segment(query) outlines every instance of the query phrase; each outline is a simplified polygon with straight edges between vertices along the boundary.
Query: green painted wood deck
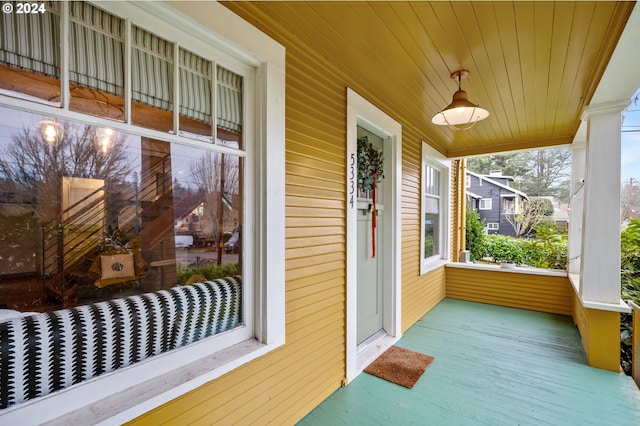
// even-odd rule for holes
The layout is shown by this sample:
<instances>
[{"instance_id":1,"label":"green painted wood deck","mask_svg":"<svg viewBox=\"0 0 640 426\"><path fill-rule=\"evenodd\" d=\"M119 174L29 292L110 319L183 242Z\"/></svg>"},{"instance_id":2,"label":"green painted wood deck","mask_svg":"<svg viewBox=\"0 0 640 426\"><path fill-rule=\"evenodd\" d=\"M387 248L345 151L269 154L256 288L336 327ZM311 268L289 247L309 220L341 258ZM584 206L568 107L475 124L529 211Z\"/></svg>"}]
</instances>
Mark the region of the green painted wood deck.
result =
<instances>
[{"instance_id":1,"label":"green painted wood deck","mask_svg":"<svg viewBox=\"0 0 640 426\"><path fill-rule=\"evenodd\" d=\"M435 360L411 390L364 373L347 386L339 389L300 421L299 425L590 425L640 425L640 392L630 376L588 367L578 332L570 317L449 299L445 299L406 332L397 345L434 356Z\"/></svg>"}]
</instances>

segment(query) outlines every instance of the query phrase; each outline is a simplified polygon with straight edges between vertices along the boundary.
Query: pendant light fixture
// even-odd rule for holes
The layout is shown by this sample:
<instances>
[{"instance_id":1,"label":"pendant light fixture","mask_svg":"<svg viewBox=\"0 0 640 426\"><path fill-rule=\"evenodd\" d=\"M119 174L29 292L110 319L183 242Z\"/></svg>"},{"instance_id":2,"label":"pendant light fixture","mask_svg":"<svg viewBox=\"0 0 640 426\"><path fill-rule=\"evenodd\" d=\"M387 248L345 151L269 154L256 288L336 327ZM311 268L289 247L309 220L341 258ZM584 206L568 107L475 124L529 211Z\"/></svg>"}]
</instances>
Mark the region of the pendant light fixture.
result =
<instances>
[{"instance_id":1,"label":"pendant light fixture","mask_svg":"<svg viewBox=\"0 0 640 426\"><path fill-rule=\"evenodd\" d=\"M486 118L489 116L489 112L478 105L473 103L468 100L466 92L461 89L461 80L469 76L469 71L465 70L458 70L451 74L451 79L457 79L458 83L458 89L453 95L453 99L451 103L441 111L436 114L432 119L432 123L439 125L445 125L454 130L467 130L474 126L477 122Z\"/></svg>"}]
</instances>

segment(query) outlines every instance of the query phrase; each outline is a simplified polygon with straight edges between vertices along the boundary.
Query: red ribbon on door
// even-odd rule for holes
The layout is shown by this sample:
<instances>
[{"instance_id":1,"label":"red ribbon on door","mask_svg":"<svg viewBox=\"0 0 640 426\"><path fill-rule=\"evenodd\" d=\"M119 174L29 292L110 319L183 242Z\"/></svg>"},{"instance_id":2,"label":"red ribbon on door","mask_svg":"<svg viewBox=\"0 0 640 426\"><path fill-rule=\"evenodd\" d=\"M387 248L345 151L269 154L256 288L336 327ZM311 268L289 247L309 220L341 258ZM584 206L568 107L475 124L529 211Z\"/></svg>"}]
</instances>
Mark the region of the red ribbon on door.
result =
<instances>
[{"instance_id":1,"label":"red ribbon on door","mask_svg":"<svg viewBox=\"0 0 640 426\"><path fill-rule=\"evenodd\" d=\"M377 219L376 202L377 204L376 197L376 175L375 173L372 175L373 179L373 183L372 188L373 192L372 223L372 258L376 258L376 235Z\"/></svg>"}]
</instances>

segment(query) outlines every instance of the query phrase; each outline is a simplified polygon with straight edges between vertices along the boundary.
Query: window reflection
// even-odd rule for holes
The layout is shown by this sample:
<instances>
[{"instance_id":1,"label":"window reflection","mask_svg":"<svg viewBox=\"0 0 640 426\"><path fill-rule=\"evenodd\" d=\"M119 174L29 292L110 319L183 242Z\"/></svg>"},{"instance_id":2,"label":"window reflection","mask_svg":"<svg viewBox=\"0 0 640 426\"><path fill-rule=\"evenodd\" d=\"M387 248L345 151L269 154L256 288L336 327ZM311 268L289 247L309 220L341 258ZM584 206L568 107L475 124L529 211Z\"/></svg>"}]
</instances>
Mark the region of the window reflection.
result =
<instances>
[{"instance_id":1,"label":"window reflection","mask_svg":"<svg viewBox=\"0 0 640 426\"><path fill-rule=\"evenodd\" d=\"M0 307L26 311L45 311L168 288L173 286L242 273L242 205L243 199L242 158L230 155L127 134L108 128L77 124L7 109L0 109L0 147L4 154L0 160L0 284ZM237 141L217 141L221 144L237 145Z\"/></svg>"},{"instance_id":2,"label":"window reflection","mask_svg":"<svg viewBox=\"0 0 640 426\"><path fill-rule=\"evenodd\" d=\"M424 165L424 184L425 188L424 209L424 237L423 258L427 258L436 255L440 254L440 172L430 165Z\"/></svg>"}]
</instances>

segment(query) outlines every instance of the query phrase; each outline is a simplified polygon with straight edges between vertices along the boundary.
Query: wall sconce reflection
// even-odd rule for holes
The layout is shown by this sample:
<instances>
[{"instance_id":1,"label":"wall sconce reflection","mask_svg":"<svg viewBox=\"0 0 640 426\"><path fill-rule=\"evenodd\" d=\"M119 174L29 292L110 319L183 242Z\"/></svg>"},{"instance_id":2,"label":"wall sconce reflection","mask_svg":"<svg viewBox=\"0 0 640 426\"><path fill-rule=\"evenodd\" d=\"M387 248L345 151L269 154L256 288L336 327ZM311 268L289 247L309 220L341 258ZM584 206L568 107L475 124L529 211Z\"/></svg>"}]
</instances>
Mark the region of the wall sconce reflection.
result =
<instances>
[{"instance_id":1,"label":"wall sconce reflection","mask_svg":"<svg viewBox=\"0 0 640 426\"><path fill-rule=\"evenodd\" d=\"M108 151L114 131L109 128L103 128L97 130L97 139L101 150L103 154L106 154Z\"/></svg>"},{"instance_id":2,"label":"wall sconce reflection","mask_svg":"<svg viewBox=\"0 0 640 426\"><path fill-rule=\"evenodd\" d=\"M40 132L43 138L49 146L53 146L56 142L62 138L64 131L63 126L59 123L55 121L49 120L43 120L38 123L39 132Z\"/></svg>"}]
</instances>

